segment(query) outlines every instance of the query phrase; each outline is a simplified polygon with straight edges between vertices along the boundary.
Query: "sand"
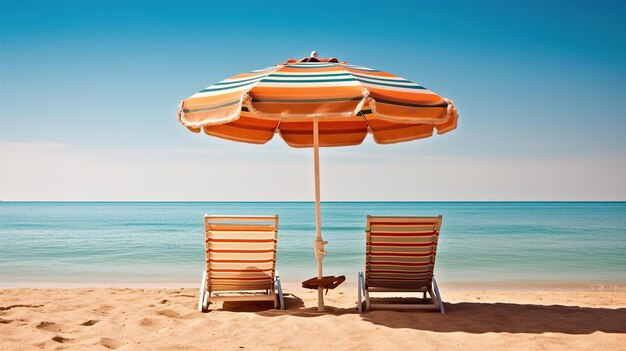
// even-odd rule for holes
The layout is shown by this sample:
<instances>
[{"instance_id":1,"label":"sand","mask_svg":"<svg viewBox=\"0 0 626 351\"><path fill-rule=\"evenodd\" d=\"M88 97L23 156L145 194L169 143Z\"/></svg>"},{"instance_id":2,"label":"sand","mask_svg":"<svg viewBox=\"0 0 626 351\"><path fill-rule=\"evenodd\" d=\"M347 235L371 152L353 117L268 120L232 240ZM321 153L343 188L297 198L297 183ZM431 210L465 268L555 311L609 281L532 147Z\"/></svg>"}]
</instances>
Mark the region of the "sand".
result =
<instances>
[{"instance_id":1,"label":"sand","mask_svg":"<svg viewBox=\"0 0 626 351\"><path fill-rule=\"evenodd\" d=\"M288 309L284 311L274 310L265 302L250 303L244 302L212 305L212 312L202 314L197 311L197 289L134 289L112 288L42 289L0 289L0 350L64 349L83 350L296 350L307 349L342 350L450 349L455 350L626 350L626 292L538 291L443 291L447 314L424 312L373 311L359 315L355 310L355 289L343 286L327 295L328 313L316 313L316 292L290 287L286 302Z\"/></svg>"}]
</instances>

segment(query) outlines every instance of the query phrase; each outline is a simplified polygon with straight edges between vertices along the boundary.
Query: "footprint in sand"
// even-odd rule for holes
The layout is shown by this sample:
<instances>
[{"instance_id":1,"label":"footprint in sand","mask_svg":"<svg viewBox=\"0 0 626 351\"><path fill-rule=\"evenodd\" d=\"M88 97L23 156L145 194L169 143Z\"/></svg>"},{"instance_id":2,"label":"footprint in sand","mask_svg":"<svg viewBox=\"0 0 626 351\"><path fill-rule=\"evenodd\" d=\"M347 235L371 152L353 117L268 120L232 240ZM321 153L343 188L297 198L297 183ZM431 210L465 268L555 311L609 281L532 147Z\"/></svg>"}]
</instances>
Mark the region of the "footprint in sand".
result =
<instances>
[{"instance_id":1,"label":"footprint in sand","mask_svg":"<svg viewBox=\"0 0 626 351\"><path fill-rule=\"evenodd\" d=\"M67 338L57 335L51 338L51 339L56 342L61 343L67 343L72 341L72 339Z\"/></svg>"},{"instance_id":2,"label":"footprint in sand","mask_svg":"<svg viewBox=\"0 0 626 351\"><path fill-rule=\"evenodd\" d=\"M92 326L99 322L99 320L88 320L82 323L80 323L80 325L85 326Z\"/></svg>"},{"instance_id":3,"label":"footprint in sand","mask_svg":"<svg viewBox=\"0 0 626 351\"><path fill-rule=\"evenodd\" d=\"M0 307L0 311L6 311L15 308L23 307L26 308L38 308L43 306L44 305L25 304L15 304L17 305L1 306Z\"/></svg>"},{"instance_id":4,"label":"footprint in sand","mask_svg":"<svg viewBox=\"0 0 626 351\"><path fill-rule=\"evenodd\" d=\"M114 309L114 307L109 305L103 305L93 310L93 312L102 315L108 315L109 312Z\"/></svg>"},{"instance_id":5,"label":"footprint in sand","mask_svg":"<svg viewBox=\"0 0 626 351\"><path fill-rule=\"evenodd\" d=\"M155 322L151 319L147 318L143 318L139 323L140 326L148 327L153 325L154 323Z\"/></svg>"},{"instance_id":6,"label":"footprint in sand","mask_svg":"<svg viewBox=\"0 0 626 351\"><path fill-rule=\"evenodd\" d=\"M118 341L114 339L110 338L101 338L100 340L100 344L101 344L105 347L111 349L115 349L119 348L122 344Z\"/></svg>"},{"instance_id":7,"label":"footprint in sand","mask_svg":"<svg viewBox=\"0 0 626 351\"><path fill-rule=\"evenodd\" d=\"M63 327L53 322L42 321L35 327L38 329L50 332L62 332Z\"/></svg>"},{"instance_id":8,"label":"footprint in sand","mask_svg":"<svg viewBox=\"0 0 626 351\"><path fill-rule=\"evenodd\" d=\"M157 314L165 316L169 318L180 318L180 314L174 311L170 310L160 310L155 312L157 313Z\"/></svg>"}]
</instances>

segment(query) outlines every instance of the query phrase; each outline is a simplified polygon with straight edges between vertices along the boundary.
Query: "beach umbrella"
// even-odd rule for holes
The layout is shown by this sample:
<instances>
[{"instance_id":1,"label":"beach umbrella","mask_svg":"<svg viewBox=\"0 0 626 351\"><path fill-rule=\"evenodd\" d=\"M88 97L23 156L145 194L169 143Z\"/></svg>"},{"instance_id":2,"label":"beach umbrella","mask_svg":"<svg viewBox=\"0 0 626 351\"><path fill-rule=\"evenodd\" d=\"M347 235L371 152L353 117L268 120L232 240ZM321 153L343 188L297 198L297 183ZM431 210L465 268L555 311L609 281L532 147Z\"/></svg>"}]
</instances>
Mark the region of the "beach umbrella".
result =
<instances>
[{"instance_id":1,"label":"beach umbrella","mask_svg":"<svg viewBox=\"0 0 626 351\"><path fill-rule=\"evenodd\" d=\"M322 240L320 206L319 147L359 145L369 133L377 144L387 144L408 141L432 136L435 130L440 135L456 128L458 115L453 102L438 95L420 85L389 73L339 61L335 58L319 58L315 51L310 56L297 60L292 59L274 66L237 75L212 85L182 101L178 114L179 121L192 132L203 132L208 135L235 141L257 144L265 144L277 133L291 147L312 147L314 151L316 233L314 248L318 268L317 277L322 278L322 262L327 242ZM320 285L318 289L318 310L324 311L323 289Z\"/></svg>"}]
</instances>

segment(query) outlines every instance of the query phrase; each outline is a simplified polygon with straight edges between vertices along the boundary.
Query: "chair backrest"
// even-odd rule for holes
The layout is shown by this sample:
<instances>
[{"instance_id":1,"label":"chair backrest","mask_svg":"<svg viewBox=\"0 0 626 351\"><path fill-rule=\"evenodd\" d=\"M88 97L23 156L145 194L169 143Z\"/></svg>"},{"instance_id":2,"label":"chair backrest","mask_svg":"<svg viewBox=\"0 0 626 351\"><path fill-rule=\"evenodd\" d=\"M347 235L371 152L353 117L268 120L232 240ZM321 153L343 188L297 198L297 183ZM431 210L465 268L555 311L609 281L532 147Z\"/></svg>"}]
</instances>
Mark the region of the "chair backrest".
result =
<instances>
[{"instance_id":1,"label":"chair backrest","mask_svg":"<svg viewBox=\"0 0 626 351\"><path fill-rule=\"evenodd\" d=\"M217 291L267 290L271 288L275 275L276 248L278 229L278 216L215 216L205 215L206 268L208 279L208 291Z\"/></svg>"},{"instance_id":2,"label":"chair backrest","mask_svg":"<svg viewBox=\"0 0 626 351\"><path fill-rule=\"evenodd\" d=\"M402 217L368 216L366 231L366 262L365 283L369 287L410 290L423 290L429 287L432 280L439 234L442 220L442 216L432 217Z\"/></svg>"}]
</instances>

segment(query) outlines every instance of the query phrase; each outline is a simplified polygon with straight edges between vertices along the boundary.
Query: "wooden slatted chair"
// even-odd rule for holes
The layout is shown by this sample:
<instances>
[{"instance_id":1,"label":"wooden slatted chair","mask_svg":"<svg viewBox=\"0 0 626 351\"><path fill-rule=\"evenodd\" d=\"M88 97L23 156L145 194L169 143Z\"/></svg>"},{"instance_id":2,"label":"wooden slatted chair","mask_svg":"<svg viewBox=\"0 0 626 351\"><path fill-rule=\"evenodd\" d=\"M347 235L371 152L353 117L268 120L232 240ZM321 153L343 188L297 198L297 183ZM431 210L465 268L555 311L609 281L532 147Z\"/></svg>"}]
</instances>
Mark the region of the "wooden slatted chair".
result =
<instances>
[{"instance_id":1,"label":"wooden slatted chair","mask_svg":"<svg viewBox=\"0 0 626 351\"><path fill-rule=\"evenodd\" d=\"M366 230L366 261L365 274L359 271L358 278L358 309L361 313L363 309L362 294L365 298L365 310L378 308L395 309L433 309L445 313L441 297L433 272L442 217L396 217L368 216ZM370 295L374 292L415 292L422 293L425 299L427 292L430 296L431 304L414 304L386 303L374 304L370 302Z\"/></svg>"},{"instance_id":2,"label":"wooden slatted chair","mask_svg":"<svg viewBox=\"0 0 626 351\"><path fill-rule=\"evenodd\" d=\"M276 249L278 230L278 216L217 216L205 215L204 219L205 229L206 268L204 272L200 289L199 311L206 312L210 303L214 301L274 301L274 307L284 309L282 290L279 276L275 272Z\"/></svg>"}]
</instances>

